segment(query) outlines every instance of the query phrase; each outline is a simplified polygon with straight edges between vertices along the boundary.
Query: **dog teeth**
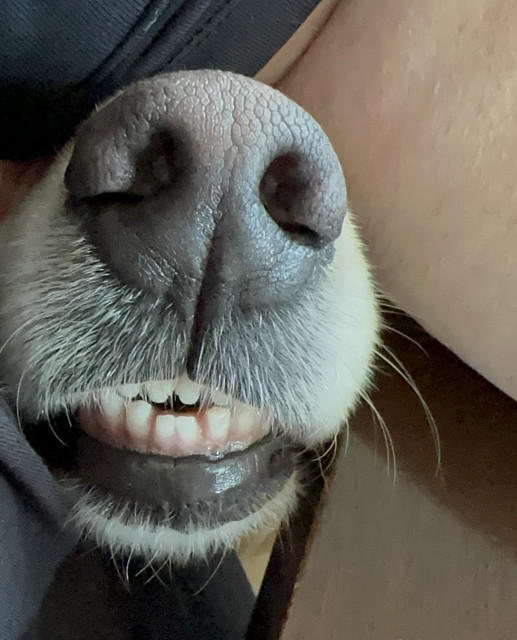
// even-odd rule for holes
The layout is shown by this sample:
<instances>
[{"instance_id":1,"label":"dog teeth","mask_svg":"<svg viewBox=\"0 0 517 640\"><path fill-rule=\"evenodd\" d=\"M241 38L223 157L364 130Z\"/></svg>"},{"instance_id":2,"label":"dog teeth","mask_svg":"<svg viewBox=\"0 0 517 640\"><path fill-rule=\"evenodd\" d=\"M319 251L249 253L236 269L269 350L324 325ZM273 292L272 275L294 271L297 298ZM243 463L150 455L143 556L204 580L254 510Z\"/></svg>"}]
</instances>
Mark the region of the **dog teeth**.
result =
<instances>
[{"instance_id":1,"label":"dog teeth","mask_svg":"<svg viewBox=\"0 0 517 640\"><path fill-rule=\"evenodd\" d=\"M178 380L151 380L141 384L127 384L114 388L106 388L97 393L85 398L80 421L87 433L114 446L130 449L141 452L180 457L192 455L219 456L244 449L262 437L269 431L270 425L260 410L244 404L216 389L193 382L184 373ZM176 396L186 408L174 409ZM203 405L199 410L194 407L201 400Z\"/></svg>"},{"instance_id":2,"label":"dog teeth","mask_svg":"<svg viewBox=\"0 0 517 640\"><path fill-rule=\"evenodd\" d=\"M231 417L229 409L222 407L215 407L207 411L206 418L208 426L208 436L214 440L223 442L227 439L230 425L230 419Z\"/></svg>"},{"instance_id":3,"label":"dog teeth","mask_svg":"<svg viewBox=\"0 0 517 640\"><path fill-rule=\"evenodd\" d=\"M100 402L101 411L108 420L115 422L120 420L122 416L125 403L123 398L112 390L107 390L101 395Z\"/></svg>"},{"instance_id":4,"label":"dog teeth","mask_svg":"<svg viewBox=\"0 0 517 640\"><path fill-rule=\"evenodd\" d=\"M186 405L192 405L197 403L200 397L202 387L197 383L193 382L186 376L182 376L178 381L175 390L176 395L177 395L182 403Z\"/></svg>"},{"instance_id":5,"label":"dog teeth","mask_svg":"<svg viewBox=\"0 0 517 640\"><path fill-rule=\"evenodd\" d=\"M140 384L126 384L117 388L117 391L122 397L130 399L134 398L138 396L140 392Z\"/></svg>"},{"instance_id":6,"label":"dog teeth","mask_svg":"<svg viewBox=\"0 0 517 640\"><path fill-rule=\"evenodd\" d=\"M184 444L188 447L194 445L201 435L201 430L195 417L191 416L178 416L176 419L176 426L179 435Z\"/></svg>"},{"instance_id":7,"label":"dog teeth","mask_svg":"<svg viewBox=\"0 0 517 640\"><path fill-rule=\"evenodd\" d=\"M151 422L152 406L148 403L142 400L138 400L130 403L126 409L126 415L127 427L130 435L140 439L148 438L151 428Z\"/></svg>"},{"instance_id":8,"label":"dog teeth","mask_svg":"<svg viewBox=\"0 0 517 640\"><path fill-rule=\"evenodd\" d=\"M171 381L154 381L145 385L145 394L148 399L152 402L159 404L166 402L167 400L172 394L173 385Z\"/></svg>"},{"instance_id":9,"label":"dog teeth","mask_svg":"<svg viewBox=\"0 0 517 640\"><path fill-rule=\"evenodd\" d=\"M212 389L210 393L212 402L216 405L223 407L228 406L230 397L221 391L216 389Z\"/></svg>"},{"instance_id":10,"label":"dog teeth","mask_svg":"<svg viewBox=\"0 0 517 640\"><path fill-rule=\"evenodd\" d=\"M169 447L176 433L176 418L170 414L157 415L155 426L155 435L157 446Z\"/></svg>"},{"instance_id":11,"label":"dog teeth","mask_svg":"<svg viewBox=\"0 0 517 640\"><path fill-rule=\"evenodd\" d=\"M247 434L260 424L260 412L256 409L250 406L240 405L235 413L235 425L236 429L239 434Z\"/></svg>"},{"instance_id":12,"label":"dog teeth","mask_svg":"<svg viewBox=\"0 0 517 640\"><path fill-rule=\"evenodd\" d=\"M231 400L230 396L218 389L207 387L192 381L184 374L177 380L155 380L147 382L142 385L135 383L121 385L116 390L117 394L125 399L133 400L140 396L155 404L162 404L172 399L173 392L184 405L193 405L199 402L202 394L214 404L220 407L225 407L229 405Z\"/></svg>"}]
</instances>

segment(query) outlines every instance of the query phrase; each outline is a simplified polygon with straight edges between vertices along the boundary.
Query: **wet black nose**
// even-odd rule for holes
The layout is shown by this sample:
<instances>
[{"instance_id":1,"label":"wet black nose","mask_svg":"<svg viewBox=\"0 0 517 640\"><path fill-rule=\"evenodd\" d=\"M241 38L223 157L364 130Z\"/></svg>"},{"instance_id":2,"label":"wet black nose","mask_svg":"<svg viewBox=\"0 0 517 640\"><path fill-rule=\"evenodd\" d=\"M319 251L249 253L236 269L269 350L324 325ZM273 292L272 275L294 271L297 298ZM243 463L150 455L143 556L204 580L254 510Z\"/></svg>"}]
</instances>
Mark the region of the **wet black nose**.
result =
<instances>
[{"instance_id":1,"label":"wet black nose","mask_svg":"<svg viewBox=\"0 0 517 640\"><path fill-rule=\"evenodd\" d=\"M78 217L98 256L122 283L172 301L178 313L187 317L200 316L207 322L233 309L245 311L289 302L315 279L332 257L333 243L340 233L346 209L346 189L341 167L325 135L315 121L302 109L275 90L247 78L214 70L164 75L135 84L89 118L80 129L66 176L69 212Z\"/></svg>"}]
</instances>

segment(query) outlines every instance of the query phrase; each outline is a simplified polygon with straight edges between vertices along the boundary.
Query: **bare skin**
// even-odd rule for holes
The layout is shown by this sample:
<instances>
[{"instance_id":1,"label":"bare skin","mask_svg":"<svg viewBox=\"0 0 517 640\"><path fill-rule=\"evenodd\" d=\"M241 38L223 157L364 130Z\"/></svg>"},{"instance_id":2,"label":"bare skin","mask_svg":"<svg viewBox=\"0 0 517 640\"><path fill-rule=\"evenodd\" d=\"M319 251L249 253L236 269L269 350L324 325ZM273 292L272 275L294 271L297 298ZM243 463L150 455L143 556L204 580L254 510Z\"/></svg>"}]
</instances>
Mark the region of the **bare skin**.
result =
<instances>
[{"instance_id":1,"label":"bare skin","mask_svg":"<svg viewBox=\"0 0 517 640\"><path fill-rule=\"evenodd\" d=\"M517 400L517 377L513 372L517 354L517 199L515 159L517 151L517 6L504 0L452 0L446 4L428 0L349 0L345 2L326 0L257 77L275 85L307 109L322 124L338 152L347 177L351 202L363 231L380 284L393 300L417 318L431 333L508 394ZM12 163L0 163L0 219L37 177L39 169L26 170Z\"/></svg>"},{"instance_id":2,"label":"bare skin","mask_svg":"<svg viewBox=\"0 0 517 640\"><path fill-rule=\"evenodd\" d=\"M341 2L306 53L277 86L313 114L322 124L338 152L347 178L352 206L358 216L381 285L398 304L417 318L431 333L508 394L517 400L517 195L517 48L517 5L503 0L453 0L444 4L433 0L353 0Z\"/></svg>"}]
</instances>

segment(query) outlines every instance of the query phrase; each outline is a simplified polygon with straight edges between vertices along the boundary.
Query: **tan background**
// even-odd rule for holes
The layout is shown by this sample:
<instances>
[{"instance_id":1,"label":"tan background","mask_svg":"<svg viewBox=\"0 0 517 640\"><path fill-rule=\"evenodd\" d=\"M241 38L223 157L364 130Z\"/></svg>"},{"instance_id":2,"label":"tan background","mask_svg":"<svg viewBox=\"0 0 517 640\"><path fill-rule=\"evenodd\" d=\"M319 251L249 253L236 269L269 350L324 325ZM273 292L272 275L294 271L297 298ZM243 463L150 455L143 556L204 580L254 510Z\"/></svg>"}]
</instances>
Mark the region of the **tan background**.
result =
<instances>
[{"instance_id":1,"label":"tan background","mask_svg":"<svg viewBox=\"0 0 517 640\"><path fill-rule=\"evenodd\" d=\"M397 482L388 476L381 437L376 438L370 412L364 407L354 421L355 435L347 453L342 450L333 484L314 536L285 625L282 640L510 640L517 637L517 405L484 380L410 322L403 319L397 326L423 344L427 353L394 333L390 341L410 370L433 413L442 437L442 472L435 476L436 460L430 430L420 403L399 376L381 376L374 401L393 434L398 463Z\"/></svg>"}]
</instances>

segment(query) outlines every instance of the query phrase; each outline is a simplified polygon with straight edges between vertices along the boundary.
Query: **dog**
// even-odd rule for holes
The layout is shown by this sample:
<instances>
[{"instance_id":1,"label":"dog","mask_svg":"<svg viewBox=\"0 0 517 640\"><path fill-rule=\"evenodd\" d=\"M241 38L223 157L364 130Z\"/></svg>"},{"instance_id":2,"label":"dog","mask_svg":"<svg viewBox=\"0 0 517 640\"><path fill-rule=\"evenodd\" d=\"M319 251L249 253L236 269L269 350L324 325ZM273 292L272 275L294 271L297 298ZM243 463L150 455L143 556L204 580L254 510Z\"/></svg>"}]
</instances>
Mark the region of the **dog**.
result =
<instances>
[{"instance_id":1,"label":"dog","mask_svg":"<svg viewBox=\"0 0 517 640\"><path fill-rule=\"evenodd\" d=\"M0 228L0 376L27 435L43 442L47 464L74 496L71 518L79 533L118 554L135 554L182 564L231 546L259 527L275 529L293 513L300 490L300 452L332 441L370 384L380 322L373 282L350 211L342 168L323 130L302 108L271 87L228 72L200 70L166 74L136 82L103 104L80 126L73 141L57 156L48 173Z\"/></svg>"}]
</instances>

